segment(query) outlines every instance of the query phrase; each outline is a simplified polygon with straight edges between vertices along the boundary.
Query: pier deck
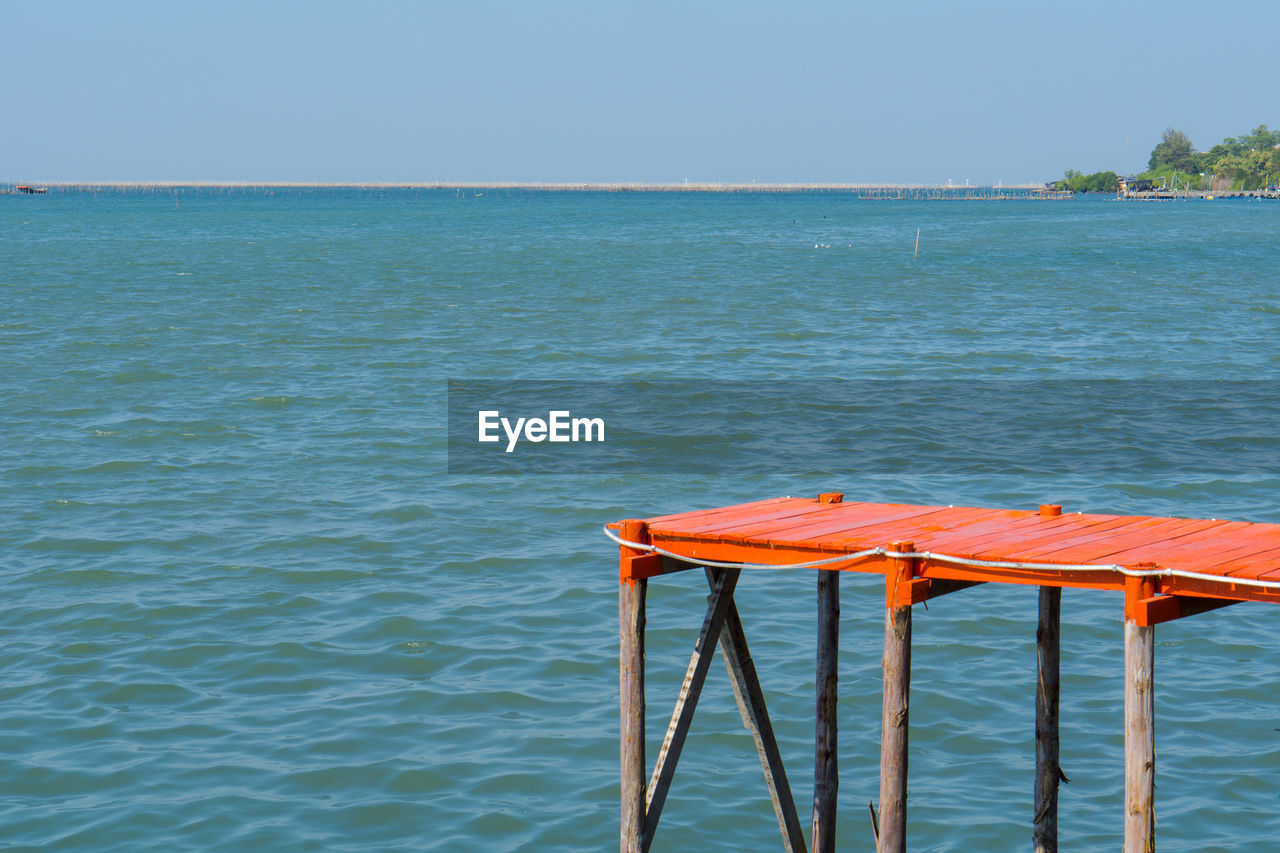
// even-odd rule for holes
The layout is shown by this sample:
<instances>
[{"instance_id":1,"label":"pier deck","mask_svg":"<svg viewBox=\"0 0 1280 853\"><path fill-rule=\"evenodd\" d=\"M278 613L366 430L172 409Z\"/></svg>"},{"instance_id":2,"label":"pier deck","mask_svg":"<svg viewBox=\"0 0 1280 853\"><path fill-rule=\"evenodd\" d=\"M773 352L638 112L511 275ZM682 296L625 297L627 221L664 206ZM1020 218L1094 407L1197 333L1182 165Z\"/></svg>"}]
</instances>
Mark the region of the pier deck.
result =
<instances>
[{"instance_id":1,"label":"pier deck","mask_svg":"<svg viewBox=\"0 0 1280 853\"><path fill-rule=\"evenodd\" d=\"M836 660L839 619L838 578L843 571L885 575L886 603L880 799L877 817L877 850L905 851L907 742L912 604L990 582L1039 586L1035 806L1031 823L1035 851L1057 851L1059 629L1062 586L1123 592L1125 632L1125 852L1146 853L1155 846L1154 625L1244 601L1280 602L1280 524L1197 519L1065 513L1055 504L1027 510L847 502L836 492L813 499L789 497L610 524L608 530L620 546L620 598L622 762L622 851L649 850L712 653L720 644L744 719L754 735L786 850L805 850L806 846L732 595L742 569L812 569L818 586L814 808L809 850L834 850ZM644 592L650 578L702 567L711 589L706 617L650 782L644 785Z\"/></svg>"},{"instance_id":2,"label":"pier deck","mask_svg":"<svg viewBox=\"0 0 1280 853\"><path fill-rule=\"evenodd\" d=\"M656 517L645 522L651 545L697 560L778 565L799 563L912 541L916 550L938 556L918 558L913 578L994 582L1123 590L1128 576L1151 573L1156 594L1236 600L1280 601L1280 524L1093 514L848 502L826 503L813 499L787 497L735 506ZM895 558L878 553L823 568L883 574L891 569ZM978 562L1043 564L1045 568L982 566ZM692 567L672 560L664 572ZM1273 587L1251 585L1258 581L1275 582Z\"/></svg>"}]
</instances>

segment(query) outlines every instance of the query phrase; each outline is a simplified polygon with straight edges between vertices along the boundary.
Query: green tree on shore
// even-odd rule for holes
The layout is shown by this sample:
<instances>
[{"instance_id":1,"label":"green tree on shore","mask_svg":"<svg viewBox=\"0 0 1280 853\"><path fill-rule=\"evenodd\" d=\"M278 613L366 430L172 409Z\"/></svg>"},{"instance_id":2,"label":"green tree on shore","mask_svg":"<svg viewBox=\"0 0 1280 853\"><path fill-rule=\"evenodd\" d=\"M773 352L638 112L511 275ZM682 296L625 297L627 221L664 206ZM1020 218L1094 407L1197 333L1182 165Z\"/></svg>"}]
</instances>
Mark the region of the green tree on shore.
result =
<instances>
[{"instance_id":1,"label":"green tree on shore","mask_svg":"<svg viewBox=\"0 0 1280 853\"><path fill-rule=\"evenodd\" d=\"M1280 130L1274 131L1263 123L1249 133L1238 137L1229 137L1205 152L1197 152L1187 134L1172 127L1165 129L1160 141L1151 152L1147 172L1134 177L1208 190L1242 189L1251 190L1280 184ZM1055 188L1083 192L1110 192L1116 189L1116 175L1109 171L1085 175L1068 169L1064 177L1054 184Z\"/></svg>"},{"instance_id":2,"label":"green tree on shore","mask_svg":"<svg viewBox=\"0 0 1280 853\"><path fill-rule=\"evenodd\" d=\"M1085 175L1074 170L1067 170L1063 179L1054 184L1054 189L1076 192L1117 192L1119 177L1115 172L1106 171Z\"/></svg>"},{"instance_id":3,"label":"green tree on shore","mask_svg":"<svg viewBox=\"0 0 1280 853\"><path fill-rule=\"evenodd\" d=\"M1190 173L1199 171L1200 163L1189 136L1171 127L1164 131L1161 141L1156 145L1151 154L1148 167L1150 171L1157 171L1162 167L1167 166L1179 172Z\"/></svg>"},{"instance_id":4,"label":"green tree on shore","mask_svg":"<svg viewBox=\"0 0 1280 853\"><path fill-rule=\"evenodd\" d=\"M1229 186L1244 189L1255 189L1280 181L1280 131L1272 131L1264 124L1258 126L1249 134L1237 138L1229 137L1204 154L1204 171L1213 175L1217 186Z\"/></svg>"}]
</instances>

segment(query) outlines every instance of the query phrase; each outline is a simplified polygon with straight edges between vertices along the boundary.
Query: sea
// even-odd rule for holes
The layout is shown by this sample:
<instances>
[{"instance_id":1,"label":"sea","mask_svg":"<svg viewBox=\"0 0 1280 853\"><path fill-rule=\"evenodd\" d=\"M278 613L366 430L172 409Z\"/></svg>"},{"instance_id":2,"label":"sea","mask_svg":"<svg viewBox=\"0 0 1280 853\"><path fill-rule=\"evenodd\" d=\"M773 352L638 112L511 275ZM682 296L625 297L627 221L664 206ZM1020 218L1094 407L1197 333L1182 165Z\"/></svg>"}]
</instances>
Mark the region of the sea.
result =
<instances>
[{"instance_id":1,"label":"sea","mask_svg":"<svg viewBox=\"0 0 1280 853\"><path fill-rule=\"evenodd\" d=\"M1280 448L1267 427L1147 461L1141 416L1041 448L1046 465L954 464L946 418L919 414L932 439L863 467L835 458L778 466L766 449L787 436L744 434L761 452L682 459L678 441L666 466L476 473L450 463L449 382L614 382L705 389L712 404L735 386L863 388L862 413L910 407L912 382L963 390L982 382L1124 382L1138 408L1171 383L1216 383L1238 404L1280 380L1280 203L1263 201L868 200L853 192L635 192L214 187L0 195L0 842L11 850L588 851L616 849L619 835L618 553L602 524L779 496L841 491L850 500L1177 516L1280 522L1280 471L1237 447ZM912 850L982 853L1030 848L1034 762L1035 587L976 587L915 608L908 841ZM1264 851L1280 836L1280 608L1244 603L1156 628L1157 829L1161 851ZM1062 606L1062 850L1118 850L1123 828L1122 599L1116 593L1066 589ZM654 843L654 851L772 850L782 843L755 752L719 662L711 670ZM816 598L812 573L745 572L737 600L803 822L811 809ZM869 805L877 798L884 587L878 576L847 574L842 585L839 682L840 850L873 850ZM706 578L690 571L649 582L646 727L653 761L704 614ZM1000 409L979 421L999 440L1005 420ZM1218 423L1189 411L1182 422L1212 432Z\"/></svg>"}]
</instances>

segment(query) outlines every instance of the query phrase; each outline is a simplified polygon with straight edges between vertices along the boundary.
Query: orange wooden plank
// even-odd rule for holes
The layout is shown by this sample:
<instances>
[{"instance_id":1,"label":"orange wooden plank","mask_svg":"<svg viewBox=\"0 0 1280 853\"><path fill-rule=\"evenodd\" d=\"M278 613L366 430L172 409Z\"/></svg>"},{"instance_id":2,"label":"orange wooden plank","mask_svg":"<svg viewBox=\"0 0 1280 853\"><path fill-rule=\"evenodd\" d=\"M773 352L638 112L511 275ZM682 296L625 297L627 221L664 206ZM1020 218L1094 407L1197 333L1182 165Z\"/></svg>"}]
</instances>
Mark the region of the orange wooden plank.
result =
<instances>
[{"instance_id":1,"label":"orange wooden plank","mask_svg":"<svg viewBox=\"0 0 1280 853\"><path fill-rule=\"evenodd\" d=\"M938 508L891 504L841 504L822 505L820 513L774 515L770 517L743 518L732 525L709 527L694 531L701 534L712 533L737 539L758 539L763 542L768 540L770 532L791 527L833 525L848 523L859 524L868 519L922 515Z\"/></svg>"},{"instance_id":2,"label":"orange wooden plank","mask_svg":"<svg viewBox=\"0 0 1280 853\"><path fill-rule=\"evenodd\" d=\"M1022 514L1018 511L981 509L977 508L947 508L936 512L909 520L915 524L905 525L906 519L895 519L876 526L874 530L867 529L843 531L835 531L821 538L837 543L852 538L866 540L870 534L886 542L901 539L903 530L908 530L911 534L923 536L948 531L972 529L978 526L991 526L1008 523Z\"/></svg>"},{"instance_id":3,"label":"orange wooden plank","mask_svg":"<svg viewBox=\"0 0 1280 853\"><path fill-rule=\"evenodd\" d=\"M1007 520L974 518L972 524L953 532L943 529L926 530L919 527L914 527L906 522L882 525L870 530L859 531L856 541L850 538L844 538L844 547L870 547L888 544L897 541L912 541L917 551L926 550L942 550L938 545L958 536L962 536L965 529L975 530L990 529L994 526L1010 524ZM841 539L835 539L832 544L840 543Z\"/></svg>"},{"instance_id":4,"label":"orange wooden plank","mask_svg":"<svg viewBox=\"0 0 1280 853\"><path fill-rule=\"evenodd\" d=\"M716 516L728 516L739 511L754 510L764 507L800 501L816 504L816 502L803 498L795 498L779 497L765 500L717 508L686 511L652 518L647 520L650 527L669 527L686 521L710 518Z\"/></svg>"},{"instance_id":5,"label":"orange wooden plank","mask_svg":"<svg viewBox=\"0 0 1280 853\"><path fill-rule=\"evenodd\" d=\"M1173 559L1164 560L1160 562L1161 567L1202 574L1219 576L1225 579L1248 579L1269 580L1264 576L1280 570L1280 551L1274 549L1260 554L1242 554L1237 559L1211 566L1206 566L1192 561Z\"/></svg>"},{"instance_id":6,"label":"orange wooden plank","mask_svg":"<svg viewBox=\"0 0 1280 853\"><path fill-rule=\"evenodd\" d=\"M1231 578L1216 580L1189 579L1180 577L1166 577L1159 580L1157 585L1159 593L1216 598L1227 598L1244 601L1249 600L1270 603L1280 603L1280 590L1246 586L1231 583Z\"/></svg>"},{"instance_id":7,"label":"orange wooden plank","mask_svg":"<svg viewBox=\"0 0 1280 853\"><path fill-rule=\"evenodd\" d=\"M1236 576L1252 577L1262 580L1280 581L1280 549L1274 549L1269 551L1263 552L1235 561L1230 564L1233 568L1229 575Z\"/></svg>"},{"instance_id":8,"label":"orange wooden plank","mask_svg":"<svg viewBox=\"0 0 1280 853\"><path fill-rule=\"evenodd\" d=\"M1180 556L1185 560L1202 553L1207 553L1214 547L1220 548L1223 537L1231 535L1235 523L1222 521L1200 520L1196 524L1185 527L1172 536L1159 540L1133 541L1127 548L1106 555L1107 561L1129 566L1141 563L1154 563L1164 565L1173 557Z\"/></svg>"},{"instance_id":9,"label":"orange wooden plank","mask_svg":"<svg viewBox=\"0 0 1280 853\"><path fill-rule=\"evenodd\" d=\"M1183 542L1161 553L1159 560L1161 565L1195 571L1226 575L1231 573L1231 566L1234 562L1280 547L1280 542L1266 540L1258 537L1254 526L1238 522L1227 522L1214 529L1215 536L1211 539Z\"/></svg>"},{"instance_id":10,"label":"orange wooden plank","mask_svg":"<svg viewBox=\"0 0 1280 853\"><path fill-rule=\"evenodd\" d=\"M1160 562L1171 568L1221 576L1225 578L1241 578L1264 579L1264 575L1280 570L1280 548L1258 549L1255 545L1244 548L1234 549L1216 554L1212 559L1222 561L1211 563L1192 563L1175 559Z\"/></svg>"},{"instance_id":11,"label":"orange wooden plank","mask_svg":"<svg viewBox=\"0 0 1280 853\"><path fill-rule=\"evenodd\" d=\"M663 529L686 530L718 524L733 524L736 520L754 517L769 517L779 513L812 511L818 509L820 505L815 501L800 499L791 499L767 503L742 505L725 508L721 511L702 511L684 514L675 520L659 522L650 526Z\"/></svg>"},{"instance_id":12,"label":"orange wooden plank","mask_svg":"<svg viewBox=\"0 0 1280 853\"><path fill-rule=\"evenodd\" d=\"M921 577L1031 585L1045 585L1063 587L1075 587L1108 590L1124 590L1124 576L1107 570L1016 569L973 566L962 564L926 561L920 572Z\"/></svg>"},{"instance_id":13,"label":"orange wooden plank","mask_svg":"<svg viewBox=\"0 0 1280 853\"><path fill-rule=\"evenodd\" d=\"M947 536L930 547L934 550L949 553L948 548L966 550L997 548L999 542L1014 537L1020 553L1024 548L1030 550L1072 538L1093 538L1098 535L1097 530L1115 522L1111 520L1105 521L1096 516L1076 515L1044 518L1034 515L1014 525L1002 525L979 535Z\"/></svg>"},{"instance_id":14,"label":"orange wooden plank","mask_svg":"<svg viewBox=\"0 0 1280 853\"><path fill-rule=\"evenodd\" d=\"M1251 563L1266 554L1280 549L1280 524L1255 524L1251 525L1249 530L1238 537L1229 550L1225 550L1219 555L1221 559L1214 562L1205 563L1206 567L1215 571L1224 571L1228 574L1236 574L1236 570L1230 566L1242 563ZM1247 554L1239 553L1244 548L1254 549Z\"/></svg>"},{"instance_id":15,"label":"orange wooden plank","mask_svg":"<svg viewBox=\"0 0 1280 853\"><path fill-rule=\"evenodd\" d=\"M759 543L742 543L730 541L690 539L659 534L652 537L653 543L676 554L695 560L703 559L731 562L749 562L776 565L806 562L831 556L839 556L843 551L826 551L812 547L769 548ZM859 570L872 570L866 566L861 566Z\"/></svg>"},{"instance_id":16,"label":"orange wooden plank","mask_svg":"<svg viewBox=\"0 0 1280 853\"><path fill-rule=\"evenodd\" d=\"M1081 541L1057 550L1039 552L1038 562L1081 564L1100 563L1123 563L1117 556L1132 548L1162 541L1175 541L1178 537L1199 529L1208 522L1197 520L1152 518L1147 521L1124 527L1111 536L1104 530L1096 539ZM1135 558L1132 562L1142 562Z\"/></svg>"},{"instance_id":17,"label":"orange wooden plank","mask_svg":"<svg viewBox=\"0 0 1280 853\"><path fill-rule=\"evenodd\" d=\"M936 534L952 527L968 529L999 529L1032 514L1026 511L1010 510L985 510L978 508L946 508L919 518L917 523L912 523L915 519L890 520L874 529L859 530L855 534L860 541L872 538L888 541L913 538L902 534ZM837 533L831 537L837 542L849 538Z\"/></svg>"},{"instance_id":18,"label":"orange wooden plank","mask_svg":"<svg viewBox=\"0 0 1280 853\"><path fill-rule=\"evenodd\" d=\"M1005 553L1009 543L1017 544L1025 537L1033 535L1039 536L1052 535L1055 530L1067 530L1078 531L1084 522L1062 521L1073 517L1063 516L1047 519L1030 513L1027 517L1002 525L996 525L992 529L967 535L942 538L932 549L957 556L976 556L980 553Z\"/></svg>"},{"instance_id":19,"label":"orange wooden plank","mask_svg":"<svg viewBox=\"0 0 1280 853\"><path fill-rule=\"evenodd\" d=\"M1083 516L1076 517L1092 520L1074 532L1065 532L1060 536L1044 541L1027 542L1026 554L1028 561L1042 561L1059 551L1078 546L1087 546L1100 545L1104 542L1118 536L1123 536L1153 527L1152 517L1132 516ZM1174 521L1170 519L1155 519L1155 521ZM1126 528L1134 528L1126 532Z\"/></svg>"},{"instance_id":20,"label":"orange wooden plank","mask_svg":"<svg viewBox=\"0 0 1280 853\"><path fill-rule=\"evenodd\" d=\"M1041 542L1027 549L1024 558L1029 561L1071 564L1116 563L1113 555L1142 544L1168 540L1198 526L1182 519L1151 518L1116 528L1107 528L1094 531L1093 535L1074 537L1057 542Z\"/></svg>"},{"instance_id":21,"label":"orange wooden plank","mask_svg":"<svg viewBox=\"0 0 1280 853\"><path fill-rule=\"evenodd\" d=\"M690 519L671 528L689 535L717 535L725 531L731 532L750 524L766 522L773 520L833 512L841 505L837 504L822 505L813 500L806 502L790 502L773 506L746 509L729 515L713 516L702 519Z\"/></svg>"},{"instance_id":22,"label":"orange wooden plank","mask_svg":"<svg viewBox=\"0 0 1280 853\"><path fill-rule=\"evenodd\" d=\"M993 511L974 509L957 510L945 507L920 508L927 511L917 513L897 512L872 517L860 516L833 517L823 523L816 522L770 529L752 530L750 535L759 535L771 544L804 540L837 546L875 541L871 545L882 545L897 538L894 530L920 530L935 526L939 518L946 518L951 523L960 523L978 517L989 517Z\"/></svg>"}]
</instances>

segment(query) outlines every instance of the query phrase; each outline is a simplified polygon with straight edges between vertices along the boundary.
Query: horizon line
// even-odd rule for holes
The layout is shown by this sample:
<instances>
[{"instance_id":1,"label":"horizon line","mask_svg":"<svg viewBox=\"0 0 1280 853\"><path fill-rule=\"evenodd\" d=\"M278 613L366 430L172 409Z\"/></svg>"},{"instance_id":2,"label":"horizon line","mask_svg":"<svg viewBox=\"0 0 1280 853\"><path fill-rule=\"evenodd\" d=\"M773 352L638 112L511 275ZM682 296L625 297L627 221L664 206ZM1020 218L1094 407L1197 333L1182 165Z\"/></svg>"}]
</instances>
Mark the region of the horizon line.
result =
<instances>
[{"instance_id":1,"label":"horizon line","mask_svg":"<svg viewBox=\"0 0 1280 853\"><path fill-rule=\"evenodd\" d=\"M0 185L12 187L29 186L70 189L274 188L323 189L358 188L381 189L519 189L542 190L647 190L662 191L685 190L722 191L757 190L856 190L879 189L943 190L981 189L986 190L1024 190L1045 188L1045 183L960 184L844 182L734 182L694 181L674 182L597 181L560 182L554 181L272 181L194 180L18 181L8 180Z\"/></svg>"}]
</instances>

